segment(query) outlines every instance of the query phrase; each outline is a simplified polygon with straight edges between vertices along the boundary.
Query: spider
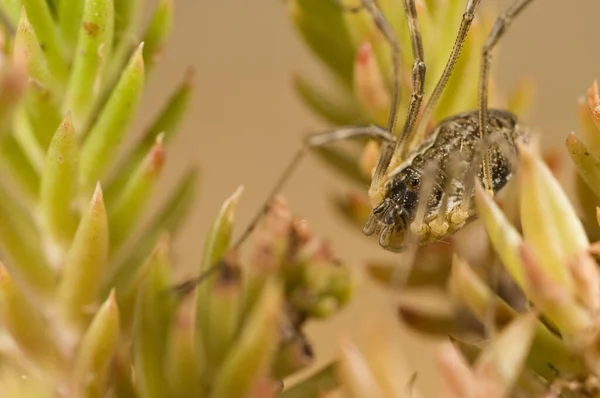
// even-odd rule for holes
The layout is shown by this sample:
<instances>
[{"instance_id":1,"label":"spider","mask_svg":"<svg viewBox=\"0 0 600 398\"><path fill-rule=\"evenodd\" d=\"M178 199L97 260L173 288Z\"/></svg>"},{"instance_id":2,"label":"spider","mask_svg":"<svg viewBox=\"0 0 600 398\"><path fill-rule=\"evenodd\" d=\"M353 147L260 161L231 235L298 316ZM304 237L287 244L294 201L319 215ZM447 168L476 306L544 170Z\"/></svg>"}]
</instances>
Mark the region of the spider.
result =
<instances>
[{"instance_id":1,"label":"spider","mask_svg":"<svg viewBox=\"0 0 600 398\"><path fill-rule=\"evenodd\" d=\"M482 0L468 0L453 47L442 74L423 109L419 125L417 120L423 101L426 72L420 28L414 0L403 0L411 41L411 47L414 60L412 71L413 88L407 113L398 136L394 134L397 122L399 97L400 46L392 29L374 0L360 0L360 5L353 7L343 6L339 0L332 0L345 11L353 13L363 10L368 13L390 47L393 74L391 103L387 125L347 126L309 136L282 173L262 207L231 248L238 249L256 227L273 199L281 190L301 161L312 149L348 139L367 138L380 142L380 151L368 192L373 209L363 229L365 235L377 235L380 246L389 251L402 251L411 243L423 246L455 233L476 217L472 203L476 179L480 180L486 191L493 196L503 188L513 175L513 160L517 153L518 141L527 139L526 130L519 124L517 116L506 110L488 109L488 84L493 50L507 30L510 24L533 0L515 0L505 12L498 16L483 47L478 96L479 109L452 116L442 121L423 140L425 126L442 93L458 59L477 9ZM176 289L183 293L190 290L221 264L223 259L198 277L180 284Z\"/></svg>"}]
</instances>

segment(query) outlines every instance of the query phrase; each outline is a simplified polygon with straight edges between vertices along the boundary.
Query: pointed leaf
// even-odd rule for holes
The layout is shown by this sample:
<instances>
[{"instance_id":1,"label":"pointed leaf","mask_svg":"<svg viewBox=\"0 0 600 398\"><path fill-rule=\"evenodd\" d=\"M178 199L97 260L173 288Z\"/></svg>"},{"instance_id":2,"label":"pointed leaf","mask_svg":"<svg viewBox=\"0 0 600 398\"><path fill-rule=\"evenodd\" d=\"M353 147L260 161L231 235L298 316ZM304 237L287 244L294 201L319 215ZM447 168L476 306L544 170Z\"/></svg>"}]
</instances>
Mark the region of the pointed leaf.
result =
<instances>
[{"instance_id":1,"label":"pointed leaf","mask_svg":"<svg viewBox=\"0 0 600 398\"><path fill-rule=\"evenodd\" d=\"M511 392L523 368L524 363L529 351L535 328L537 321L536 313L529 313L520 316L513 321L505 328L500 333L478 358L474 366L474 375L485 384L486 391L494 391L494 395L489 394L485 396L502 398Z\"/></svg>"},{"instance_id":2,"label":"pointed leaf","mask_svg":"<svg viewBox=\"0 0 600 398\"><path fill-rule=\"evenodd\" d=\"M282 297L281 288L275 280L270 278L265 284L262 294L240 333L239 337L231 348L229 354L215 380L211 394L211 398L226 398L243 397L257 381L267 376L269 363L279 343L279 324L282 308Z\"/></svg>"},{"instance_id":3,"label":"pointed leaf","mask_svg":"<svg viewBox=\"0 0 600 398\"><path fill-rule=\"evenodd\" d=\"M37 202L40 183L40 178L38 172L31 164L12 134L5 137L0 146L0 163L3 173L2 178L8 180L17 185L23 195L30 204Z\"/></svg>"},{"instance_id":4,"label":"pointed leaf","mask_svg":"<svg viewBox=\"0 0 600 398\"><path fill-rule=\"evenodd\" d=\"M37 235L33 231L32 221L10 193L0 183L0 245L2 249L2 253L7 259L6 265L13 277L20 286L30 289L43 296L50 294L55 288L55 275L46 260L41 250Z\"/></svg>"},{"instance_id":5,"label":"pointed leaf","mask_svg":"<svg viewBox=\"0 0 600 398\"><path fill-rule=\"evenodd\" d=\"M142 0L120 0L115 2L114 12L115 18L115 45L119 46L123 41L127 41L129 35L135 34L139 27L141 20L141 15L143 12L142 6L145 2Z\"/></svg>"},{"instance_id":6,"label":"pointed leaf","mask_svg":"<svg viewBox=\"0 0 600 398\"><path fill-rule=\"evenodd\" d=\"M170 392L170 397L180 398L195 397L200 398L204 397L204 390L201 382L206 380L204 369L207 364L202 356L197 354L198 350L195 349L194 310L193 306L186 302L179 307L167 347L166 361L165 365Z\"/></svg>"},{"instance_id":7,"label":"pointed leaf","mask_svg":"<svg viewBox=\"0 0 600 398\"><path fill-rule=\"evenodd\" d=\"M208 305L204 303L198 313L203 312L205 322L197 325L204 344L203 352L206 357L206 362L211 365L206 371L206 377L210 379L211 375L217 374L223 361L229 354L238 332L240 324L242 307L243 289L239 265L232 260L219 269L208 290L209 298Z\"/></svg>"},{"instance_id":8,"label":"pointed leaf","mask_svg":"<svg viewBox=\"0 0 600 398\"><path fill-rule=\"evenodd\" d=\"M343 11L333 2L316 0L295 0L289 2L288 8L293 22L311 51L317 55L325 65L345 83L349 85L352 78L352 62L354 54L354 49L346 30L342 16Z\"/></svg>"},{"instance_id":9,"label":"pointed leaf","mask_svg":"<svg viewBox=\"0 0 600 398\"><path fill-rule=\"evenodd\" d=\"M175 137L184 115L189 108L193 90L193 70L190 69L182 82L165 104L162 110L158 113L156 118L153 120L141 139L125 158L124 162L119 167L119 172L110 183L107 194L107 198L112 199L120 192L127 183L130 176L155 143L158 135L162 135L165 146Z\"/></svg>"},{"instance_id":10,"label":"pointed leaf","mask_svg":"<svg viewBox=\"0 0 600 398\"><path fill-rule=\"evenodd\" d=\"M24 153L27 157L30 163L36 170L39 173L43 167L44 161L44 151L39 144L25 108L22 106L17 109L14 120L13 127L13 136L23 150Z\"/></svg>"},{"instance_id":11,"label":"pointed leaf","mask_svg":"<svg viewBox=\"0 0 600 398\"><path fill-rule=\"evenodd\" d=\"M108 167L137 109L144 84L144 67L142 55L143 45L140 45L122 74L118 83L91 130L81 149L80 173L81 195L89 193L95 182L104 178Z\"/></svg>"},{"instance_id":12,"label":"pointed leaf","mask_svg":"<svg viewBox=\"0 0 600 398\"><path fill-rule=\"evenodd\" d=\"M515 228L511 225L497 205L493 200L484 190L480 183L476 187L475 200L477 209L484 224L491 242L496 252L511 275L520 287L527 293L527 287L525 283L525 273L523 265L520 258L519 249L523 242L522 238Z\"/></svg>"},{"instance_id":13,"label":"pointed leaf","mask_svg":"<svg viewBox=\"0 0 600 398\"><path fill-rule=\"evenodd\" d=\"M119 335L119 313L114 293L114 290L100 308L82 339L75 363L73 382L75 391L79 391L81 397L98 397L103 389L103 384L106 378L108 369L117 347Z\"/></svg>"},{"instance_id":14,"label":"pointed leaf","mask_svg":"<svg viewBox=\"0 0 600 398\"><path fill-rule=\"evenodd\" d=\"M165 162L165 152L161 135L156 139L156 143L138 167L136 171L131 175L127 184L121 193L109 207L109 216L111 252L115 252L124 243L139 220L151 198L159 178Z\"/></svg>"},{"instance_id":15,"label":"pointed leaf","mask_svg":"<svg viewBox=\"0 0 600 398\"><path fill-rule=\"evenodd\" d=\"M53 77L59 81L65 81L67 74L67 68L64 56L65 52L65 45L58 27L55 23L48 2L44 0L22 0L23 5L27 13L35 32L36 36L40 39L40 43L44 49L45 57L48 63L48 67Z\"/></svg>"},{"instance_id":16,"label":"pointed leaf","mask_svg":"<svg viewBox=\"0 0 600 398\"><path fill-rule=\"evenodd\" d=\"M443 396L449 398L455 398L472 397L476 395L474 394L476 381L472 372L464 358L451 343L445 343L440 348L438 356L438 363L440 368Z\"/></svg>"},{"instance_id":17,"label":"pointed leaf","mask_svg":"<svg viewBox=\"0 0 600 398\"><path fill-rule=\"evenodd\" d=\"M345 391L349 397L356 398L365 397L384 398L384 392L378 384L377 379L370 368L366 360L360 351L350 341L344 341L341 346L341 357L339 362L337 371Z\"/></svg>"},{"instance_id":18,"label":"pointed leaf","mask_svg":"<svg viewBox=\"0 0 600 398\"><path fill-rule=\"evenodd\" d=\"M528 245L523 245L520 249L521 260L525 267L528 292L528 297L535 305L560 331L566 341L580 347L591 343L590 331L594 330L594 321L591 313L579 303L577 299L564 283L555 280L553 275L549 275L548 271L537 258L535 253Z\"/></svg>"},{"instance_id":19,"label":"pointed leaf","mask_svg":"<svg viewBox=\"0 0 600 398\"><path fill-rule=\"evenodd\" d=\"M157 64L162 55L163 47L170 32L173 21L173 0L160 0L149 24L144 35L143 42L145 43L144 54L144 62L148 67L148 71Z\"/></svg>"},{"instance_id":20,"label":"pointed leaf","mask_svg":"<svg viewBox=\"0 0 600 398\"><path fill-rule=\"evenodd\" d=\"M354 67L354 76L353 83L354 93L362 107L366 110L376 124L383 125L387 122L388 115L391 104L391 98L389 90L384 78L377 64L376 58L370 43L366 40L358 50Z\"/></svg>"},{"instance_id":21,"label":"pointed leaf","mask_svg":"<svg viewBox=\"0 0 600 398\"><path fill-rule=\"evenodd\" d=\"M220 305L215 302L214 290L225 281L223 288L228 293L229 269L234 266L227 257L224 264L221 268L225 268L222 273L214 274L198 286L196 296L196 324L198 343L208 352L223 359L222 346L218 348L219 352L215 353L212 339L221 332L213 327L222 327L229 323L213 325L210 318L216 315L215 309ZM200 269L200 275L213 266L226 255L229 248L235 213L243 188L239 187L223 204L212 225L205 243ZM236 277L235 283L230 287L234 290L232 301L228 304L233 306L239 296L238 275ZM234 313L222 314L226 317L234 316ZM235 322L235 317L230 322ZM231 307L231 311L237 310ZM226 336L226 340L231 338Z\"/></svg>"},{"instance_id":22,"label":"pointed leaf","mask_svg":"<svg viewBox=\"0 0 600 398\"><path fill-rule=\"evenodd\" d=\"M27 86L27 90L25 98L25 106L27 111L27 115L37 141L42 150L47 150L56 130L56 126L60 124L62 120L62 116L59 111L59 106L56 95L48 88L35 79L30 79Z\"/></svg>"},{"instance_id":23,"label":"pointed leaf","mask_svg":"<svg viewBox=\"0 0 600 398\"><path fill-rule=\"evenodd\" d=\"M456 257L453 263L450 285L455 297L462 303L468 306L473 313L483 322L490 322L490 314L494 314L494 326L502 328L517 317L518 313L505 302L494 294L490 289L475 273L467 264ZM548 363L562 372L573 374L578 374L586 371L585 366L582 359L574 348L559 338L555 333L550 331L545 325L538 321L536 327L531 349L531 355L539 359L539 362L544 363L543 368L534 368L539 373L546 372Z\"/></svg>"},{"instance_id":24,"label":"pointed leaf","mask_svg":"<svg viewBox=\"0 0 600 398\"><path fill-rule=\"evenodd\" d=\"M88 122L95 102L99 97L101 88L103 71L111 54L114 28L114 17L113 0L86 0L83 12L77 44L75 51L75 55L63 103L63 112L70 111L75 129L79 135L84 135L86 131Z\"/></svg>"},{"instance_id":25,"label":"pointed leaf","mask_svg":"<svg viewBox=\"0 0 600 398\"><path fill-rule=\"evenodd\" d=\"M50 72L46 57L38 37L33 27L28 18L28 15L23 8L15 36L14 49L14 61L16 65L25 65L27 69L29 77L36 80L40 83L54 92L56 89L56 83Z\"/></svg>"},{"instance_id":26,"label":"pointed leaf","mask_svg":"<svg viewBox=\"0 0 600 398\"><path fill-rule=\"evenodd\" d=\"M109 236L107 218L100 185L98 184L87 212L81 220L66 258L58 291L59 301L63 315L72 325L82 331L87 325L90 319L89 312L97 304L96 300L99 292L99 281L106 267L108 251L108 242Z\"/></svg>"},{"instance_id":27,"label":"pointed leaf","mask_svg":"<svg viewBox=\"0 0 600 398\"><path fill-rule=\"evenodd\" d=\"M77 179L77 165L78 151L75 133L68 113L64 120L58 128L47 152L43 170L40 193L40 207L43 229L48 238L49 252L58 251L58 256L52 256L60 261L68 248L77 227L78 218L74 208L76 197Z\"/></svg>"},{"instance_id":28,"label":"pointed leaf","mask_svg":"<svg viewBox=\"0 0 600 398\"><path fill-rule=\"evenodd\" d=\"M107 292L115 286L120 301L121 293L129 291L132 282L143 263L149 255L161 234L166 230L173 238L193 206L196 190L197 171L193 169L183 176L174 189L171 195L165 200L164 204L150 222L139 239L137 243L125 258L111 265L111 275L106 278L103 285L103 292Z\"/></svg>"},{"instance_id":29,"label":"pointed leaf","mask_svg":"<svg viewBox=\"0 0 600 398\"><path fill-rule=\"evenodd\" d=\"M137 297L133 343L134 361L137 382L140 390L141 396L149 398L162 398L168 396L164 360L168 335L171 325L174 308L173 296L169 296L165 294L172 285L170 272L171 268L168 256L169 249L167 240L162 240L158 244L148 261L146 275Z\"/></svg>"},{"instance_id":30,"label":"pointed leaf","mask_svg":"<svg viewBox=\"0 0 600 398\"><path fill-rule=\"evenodd\" d=\"M57 10L60 30L66 46L69 50L69 54L75 47L78 40L82 23L83 12L86 2L90 2L85 0L60 0L58 3L58 10Z\"/></svg>"},{"instance_id":31,"label":"pointed leaf","mask_svg":"<svg viewBox=\"0 0 600 398\"><path fill-rule=\"evenodd\" d=\"M21 350L47 371L58 375L62 364L65 359L61 350L51 332L49 321L40 310L40 308L25 295L14 282L4 266L0 264L0 310L3 324L15 340Z\"/></svg>"},{"instance_id":32,"label":"pointed leaf","mask_svg":"<svg viewBox=\"0 0 600 398\"><path fill-rule=\"evenodd\" d=\"M568 291L573 291L573 282L566 264L569 258L586 249L589 244L585 231L574 209L560 185L543 161L533 154L531 149L521 146L520 151L520 162L519 175L521 211L521 222L525 239L530 244L540 262L550 276L565 287Z\"/></svg>"},{"instance_id":33,"label":"pointed leaf","mask_svg":"<svg viewBox=\"0 0 600 398\"><path fill-rule=\"evenodd\" d=\"M600 200L600 161L593 157L584 143L572 132L567 138L566 145L571 158L576 167L578 173L583 179L589 187L596 195Z\"/></svg>"},{"instance_id":34,"label":"pointed leaf","mask_svg":"<svg viewBox=\"0 0 600 398\"><path fill-rule=\"evenodd\" d=\"M0 0L0 7L2 14L6 16L12 25L17 27L20 16L22 4L21 0Z\"/></svg>"}]
</instances>

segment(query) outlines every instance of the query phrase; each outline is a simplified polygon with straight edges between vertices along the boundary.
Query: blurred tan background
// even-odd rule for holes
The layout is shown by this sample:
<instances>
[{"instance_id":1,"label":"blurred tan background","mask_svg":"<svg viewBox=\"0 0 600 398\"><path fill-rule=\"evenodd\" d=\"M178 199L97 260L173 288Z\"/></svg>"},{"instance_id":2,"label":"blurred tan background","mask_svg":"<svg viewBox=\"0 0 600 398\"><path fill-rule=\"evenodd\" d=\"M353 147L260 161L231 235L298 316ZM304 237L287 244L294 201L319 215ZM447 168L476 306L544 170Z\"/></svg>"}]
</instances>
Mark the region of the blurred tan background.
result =
<instances>
[{"instance_id":1,"label":"blurred tan background","mask_svg":"<svg viewBox=\"0 0 600 398\"><path fill-rule=\"evenodd\" d=\"M238 233L258 207L289 157L299 147L301 135L323 127L298 101L291 88L291 73L298 71L316 75L320 70L293 31L284 6L279 0L252 1L240 0L176 0L174 31L161 64L149 82L139 121L140 125L157 109L190 64L197 70L197 92L192 111L185 122L168 161L166 187L190 162L201 166L202 180L197 206L176 246L181 268L192 269L197 265L208 225L223 200L241 184L246 185L237 221ZM578 128L576 113L577 98L585 93L592 80L600 76L600 0L538 0L513 25L501 47L500 55L494 65L500 83L510 89L523 77L533 77L536 87L534 108L529 123L543 132L543 145L560 144L569 132ZM283 192L295 213L307 219L316 233L330 237L338 254L352 266L360 269L362 261L382 254L375 241L368 239L336 218L325 200L327 193L343 187L329 172L322 172L319 163L309 158ZM409 361L408 373L399 376L408 379L410 371L425 373L432 365L422 358L431 354L431 344L403 329L395 321L393 302L377 287L364 280L352 305L332 320L309 328L319 361L324 361L335 353L335 342L339 336L357 336L367 324L382 321L406 344L404 350ZM434 386L419 378L416 383L424 389L425 396L433 396ZM501 0L497 7L501 10L510 4L512 0ZM425 56L435 50L426 47Z\"/></svg>"}]
</instances>

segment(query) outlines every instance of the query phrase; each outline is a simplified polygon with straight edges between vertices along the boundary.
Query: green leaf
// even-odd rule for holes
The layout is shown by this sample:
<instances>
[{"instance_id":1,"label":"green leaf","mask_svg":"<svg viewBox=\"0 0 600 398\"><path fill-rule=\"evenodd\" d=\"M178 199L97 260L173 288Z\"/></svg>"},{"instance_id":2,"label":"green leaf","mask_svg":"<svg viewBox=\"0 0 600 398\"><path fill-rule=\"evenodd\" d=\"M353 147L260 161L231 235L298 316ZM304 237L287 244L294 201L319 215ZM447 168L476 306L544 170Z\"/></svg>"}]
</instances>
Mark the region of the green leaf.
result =
<instances>
[{"instance_id":1,"label":"green leaf","mask_svg":"<svg viewBox=\"0 0 600 398\"><path fill-rule=\"evenodd\" d=\"M16 202L14 197L0 183L0 244L3 254L8 260L6 265L14 279L25 289L30 289L42 297L51 294L55 286L55 274L48 264L41 250L39 238L33 230L32 220L22 207Z\"/></svg>"},{"instance_id":2,"label":"green leaf","mask_svg":"<svg viewBox=\"0 0 600 398\"><path fill-rule=\"evenodd\" d=\"M113 0L86 0L80 27L79 38L63 104L63 112L71 111L73 123L79 135L84 135L95 103L100 95L104 67L110 57L114 26L114 19Z\"/></svg>"},{"instance_id":3,"label":"green leaf","mask_svg":"<svg viewBox=\"0 0 600 398\"><path fill-rule=\"evenodd\" d=\"M82 24L82 20L85 4L90 2L90 0L60 0L58 3L58 12L59 26L63 38L65 42L65 46L69 49L69 53L71 53L75 47L80 33L80 28Z\"/></svg>"},{"instance_id":4,"label":"green leaf","mask_svg":"<svg viewBox=\"0 0 600 398\"><path fill-rule=\"evenodd\" d=\"M488 194L483 189L479 183L476 188L475 197L475 201L478 212L482 220L493 247L498 254L504 265L519 287L527 293L527 288L525 280L525 269L519 252L520 248L523 244L523 239L514 226L512 226L498 206Z\"/></svg>"},{"instance_id":5,"label":"green leaf","mask_svg":"<svg viewBox=\"0 0 600 398\"><path fill-rule=\"evenodd\" d=\"M165 161L165 153L161 136L159 135L154 146L147 155L130 178L127 185L123 189L120 195L116 197L114 203L109 203L109 216L111 253L116 252L130 235L131 232L138 222L152 195L156 186Z\"/></svg>"},{"instance_id":6,"label":"green leaf","mask_svg":"<svg viewBox=\"0 0 600 398\"><path fill-rule=\"evenodd\" d=\"M25 109L24 107L19 107L16 112L13 125L13 136L23 150L24 153L27 157L30 163L35 169L37 173L40 173L43 168L44 162L44 152L38 141Z\"/></svg>"},{"instance_id":7,"label":"green leaf","mask_svg":"<svg viewBox=\"0 0 600 398\"><path fill-rule=\"evenodd\" d=\"M115 2L114 9L115 26L114 47L118 47L124 41L129 41L127 36L136 34L140 24L143 11L142 6L145 2L142 0L120 0Z\"/></svg>"},{"instance_id":8,"label":"green leaf","mask_svg":"<svg viewBox=\"0 0 600 398\"><path fill-rule=\"evenodd\" d=\"M61 261L70 244L77 227L78 217L74 207L76 197L77 179L77 167L78 151L75 132L71 123L70 115L67 115L57 130L46 155L43 169L40 193L40 207L42 228L49 240L49 244L52 251L57 250L59 254L57 260Z\"/></svg>"},{"instance_id":9,"label":"green leaf","mask_svg":"<svg viewBox=\"0 0 600 398\"><path fill-rule=\"evenodd\" d=\"M208 290L208 303L203 302L197 312L203 316L205 322L197 327L204 343L203 353L206 359L206 363L211 365L205 371L205 378L210 379L219 372L220 367L227 356L236 338L240 324L242 307L243 291L240 267L233 261L219 268Z\"/></svg>"},{"instance_id":10,"label":"green leaf","mask_svg":"<svg viewBox=\"0 0 600 398\"><path fill-rule=\"evenodd\" d=\"M182 222L186 217L191 209L194 202L196 190L197 170L191 170L179 181L172 193L165 201L163 205L144 230L143 235L138 239L136 244L124 259L111 266L111 273L105 280L103 291L106 295L114 286L121 303L121 295L129 292L132 286L132 282L162 233L167 231L171 237L174 237Z\"/></svg>"},{"instance_id":11,"label":"green leaf","mask_svg":"<svg viewBox=\"0 0 600 398\"><path fill-rule=\"evenodd\" d=\"M17 26L20 18L22 4L22 0L0 0L0 9L3 15L7 17L7 18L13 26Z\"/></svg>"},{"instance_id":12,"label":"green leaf","mask_svg":"<svg viewBox=\"0 0 600 398\"><path fill-rule=\"evenodd\" d=\"M27 297L26 297L0 263L0 310L4 327L8 330L21 350L25 353L39 365L55 376L59 374L65 359L56 344L54 337L51 332L50 324L38 306Z\"/></svg>"},{"instance_id":13,"label":"green leaf","mask_svg":"<svg viewBox=\"0 0 600 398\"><path fill-rule=\"evenodd\" d=\"M162 54L163 47L169 34L170 34L173 21L173 0L160 0L144 35L143 42L145 43L144 52L144 63L150 71L158 62Z\"/></svg>"},{"instance_id":14,"label":"green leaf","mask_svg":"<svg viewBox=\"0 0 600 398\"><path fill-rule=\"evenodd\" d=\"M12 180L13 183L19 187L21 192L28 202L33 205L37 201L40 184L40 177L37 171L31 164L21 148L13 136L9 135L4 138L0 145L0 163L3 174L2 178L8 180Z\"/></svg>"},{"instance_id":15,"label":"green leaf","mask_svg":"<svg viewBox=\"0 0 600 398\"><path fill-rule=\"evenodd\" d=\"M333 1L311 0L295 0L289 2L289 9L292 20L307 45L342 82L349 86L352 80L353 61L355 49L348 35L342 16L342 11Z\"/></svg>"},{"instance_id":16,"label":"green leaf","mask_svg":"<svg viewBox=\"0 0 600 398\"><path fill-rule=\"evenodd\" d=\"M490 315L494 314L494 326L503 327L518 316L517 312L493 292L465 262L456 258L452 266L450 285L456 299L467 306L477 318L483 322L491 322ZM541 363L550 364L561 371L570 374L579 374L585 371L585 364L574 348L552 332L541 322L537 322L531 349L531 356L537 358ZM535 369L539 372L549 371L545 365L546 369Z\"/></svg>"},{"instance_id":17,"label":"green leaf","mask_svg":"<svg viewBox=\"0 0 600 398\"><path fill-rule=\"evenodd\" d=\"M61 115L59 111L59 106L56 95L49 89L36 80L30 79L27 86L27 90L25 98L25 104L28 118L32 128L38 144L42 150L47 150L56 130L56 128L61 122Z\"/></svg>"},{"instance_id":18,"label":"green leaf","mask_svg":"<svg viewBox=\"0 0 600 398\"><path fill-rule=\"evenodd\" d=\"M170 392L169 397L180 398L186 398L191 397L202 398L205 394L205 389L201 382L207 378L204 375L204 370L207 364L202 356L197 354L195 346L194 312L193 301L183 302L179 307L167 347L166 361L165 368Z\"/></svg>"},{"instance_id":19,"label":"green leaf","mask_svg":"<svg viewBox=\"0 0 600 398\"><path fill-rule=\"evenodd\" d=\"M142 55L143 45L140 45L122 74L118 83L91 130L81 149L80 176L80 183L81 189L80 194L84 196L89 193L96 182L103 179L112 160L133 118L139 103L144 84L144 67Z\"/></svg>"},{"instance_id":20,"label":"green leaf","mask_svg":"<svg viewBox=\"0 0 600 398\"><path fill-rule=\"evenodd\" d=\"M53 18L48 2L44 0L21 0L37 36L40 40L41 47L44 48L45 56L48 62L48 66L51 73L54 78L61 82L65 82L67 75L67 66L65 60L65 45L60 31Z\"/></svg>"},{"instance_id":21,"label":"green leaf","mask_svg":"<svg viewBox=\"0 0 600 398\"><path fill-rule=\"evenodd\" d=\"M600 199L600 161L595 158L590 152L585 144L572 132L567 138L566 143L566 147L579 175L586 183L596 196Z\"/></svg>"},{"instance_id":22,"label":"green leaf","mask_svg":"<svg viewBox=\"0 0 600 398\"><path fill-rule=\"evenodd\" d=\"M510 393L523 369L524 364L530 350L531 345L537 321L536 313L530 312L517 317L496 336L477 359L473 369L475 377L480 379L487 378L490 385L496 386L497 396L504 396Z\"/></svg>"},{"instance_id":23,"label":"green leaf","mask_svg":"<svg viewBox=\"0 0 600 398\"><path fill-rule=\"evenodd\" d=\"M520 150L519 181L519 187L521 223L525 240L530 244L546 273L569 292L573 292L575 288L573 278L565 263L579 253L585 251L589 243L582 224L566 194L543 160L533 153L531 149L522 146Z\"/></svg>"},{"instance_id":24,"label":"green leaf","mask_svg":"<svg viewBox=\"0 0 600 398\"><path fill-rule=\"evenodd\" d=\"M102 305L98 311L81 341L74 367L73 383L77 392L77 396L93 398L101 395L109 366L117 347L120 332L119 315L119 311L113 290L108 298Z\"/></svg>"},{"instance_id":25,"label":"green leaf","mask_svg":"<svg viewBox=\"0 0 600 398\"><path fill-rule=\"evenodd\" d=\"M120 0L115 2L114 6L115 16L115 25L113 51L113 55L105 71L105 76L103 80L105 83L101 97L103 103L107 96L111 93L115 84L119 78L128 58L130 58L136 47L139 46L139 31L142 18L144 14L143 5L146 0Z\"/></svg>"},{"instance_id":26,"label":"green leaf","mask_svg":"<svg viewBox=\"0 0 600 398\"><path fill-rule=\"evenodd\" d=\"M98 184L88 210L81 220L66 258L58 290L58 298L63 317L81 332L87 325L89 321L89 309L95 305L99 291L99 281L106 268L108 252L109 233L105 206L103 201L101 188Z\"/></svg>"},{"instance_id":27,"label":"green leaf","mask_svg":"<svg viewBox=\"0 0 600 398\"><path fill-rule=\"evenodd\" d=\"M210 360L223 359L222 347L213 346L213 339L222 339L216 336L223 331L218 328L228 328L228 323L234 323L236 318L224 320L225 317L238 316L232 312L238 310L235 305L235 300L239 305L240 288L238 279L230 287L233 292L229 292L233 296L226 299L230 312L224 315L215 326L211 324L216 313L215 309L219 307L219 303L215 303L215 290L228 291L229 276L236 275L237 268L230 274L226 272L235 265L227 263L221 269L218 274L213 274L197 287L196 298L196 323L198 343L202 346L205 351L213 356ZM208 270L224 257L229 248L235 213L243 188L239 187L223 204L217 216L213 222L205 243L200 269L200 274ZM225 336L224 340L228 340L229 336Z\"/></svg>"},{"instance_id":28,"label":"green leaf","mask_svg":"<svg viewBox=\"0 0 600 398\"><path fill-rule=\"evenodd\" d=\"M230 349L229 354L215 380L211 394L212 398L233 398L246 396L256 382L265 376L272 358L279 343L279 323L283 308L281 287L275 279L269 278L266 282L257 303L246 322L238 338Z\"/></svg>"},{"instance_id":29,"label":"green leaf","mask_svg":"<svg viewBox=\"0 0 600 398\"><path fill-rule=\"evenodd\" d=\"M144 281L141 286L137 299L136 307L133 346L134 358L134 364L136 371L137 382L142 397L153 398L151 397L161 398L169 396L164 366L164 356L166 352L166 344L172 321L174 306L173 296L165 295L166 291L171 287L170 265L168 257L168 242L162 241L157 245L146 266L147 273Z\"/></svg>"},{"instance_id":30,"label":"green leaf","mask_svg":"<svg viewBox=\"0 0 600 398\"><path fill-rule=\"evenodd\" d=\"M54 92L58 91L55 78L50 71L47 59L47 54L42 49L42 45L39 40L37 34L28 18L29 16L23 8L15 36L13 55L17 66L25 65L30 78L37 80L40 84Z\"/></svg>"},{"instance_id":31,"label":"green leaf","mask_svg":"<svg viewBox=\"0 0 600 398\"><path fill-rule=\"evenodd\" d=\"M131 174L156 142L156 138L160 133L166 146L170 142L179 130L182 119L188 109L192 95L193 83L193 70L190 69L186 75L183 81L168 100L162 109L146 130L138 143L128 154L118 168L120 172L115 175L108 188L106 193L107 201L111 201L115 196L119 194L127 183Z\"/></svg>"}]
</instances>

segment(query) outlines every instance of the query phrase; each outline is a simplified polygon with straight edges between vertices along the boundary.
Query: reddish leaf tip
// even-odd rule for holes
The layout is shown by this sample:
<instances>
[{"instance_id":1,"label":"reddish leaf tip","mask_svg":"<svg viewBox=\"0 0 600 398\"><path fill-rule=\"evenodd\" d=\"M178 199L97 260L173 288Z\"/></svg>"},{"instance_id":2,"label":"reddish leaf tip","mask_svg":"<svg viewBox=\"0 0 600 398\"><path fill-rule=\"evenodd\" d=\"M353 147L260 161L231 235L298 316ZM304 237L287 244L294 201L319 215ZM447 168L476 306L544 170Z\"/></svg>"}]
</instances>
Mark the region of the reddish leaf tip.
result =
<instances>
[{"instance_id":1,"label":"reddish leaf tip","mask_svg":"<svg viewBox=\"0 0 600 398\"><path fill-rule=\"evenodd\" d=\"M364 41L359 48L357 55L357 60L359 64L363 65L367 65L372 60L373 54L372 46L371 46L370 42L366 41Z\"/></svg>"}]
</instances>

